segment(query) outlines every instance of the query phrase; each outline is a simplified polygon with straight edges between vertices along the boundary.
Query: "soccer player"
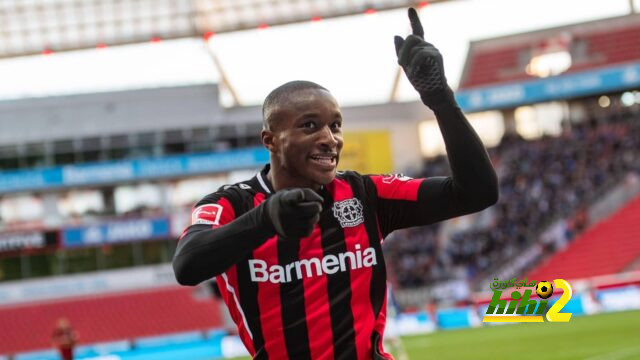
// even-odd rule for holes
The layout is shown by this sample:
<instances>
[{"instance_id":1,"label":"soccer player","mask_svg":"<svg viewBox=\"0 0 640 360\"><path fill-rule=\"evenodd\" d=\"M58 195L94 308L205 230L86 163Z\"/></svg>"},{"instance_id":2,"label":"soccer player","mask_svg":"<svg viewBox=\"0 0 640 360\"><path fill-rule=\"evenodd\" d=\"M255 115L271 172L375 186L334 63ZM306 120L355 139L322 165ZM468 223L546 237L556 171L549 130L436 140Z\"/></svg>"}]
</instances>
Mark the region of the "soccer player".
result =
<instances>
[{"instance_id":1,"label":"soccer player","mask_svg":"<svg viewBox=\"0 0 640 360\"><path fill-rule=\"evenodd\" d=\"M397 35L395 42L398 61L425 104L434 111L445 142L453 176L413 179L400 175L362 175L352 171L336 172L343 143L341 109L328 90L312 82L302 81L289 82L273 90L264 101L262 142L270 152L270 162L252 179L224 187L202 199L193 210L192 223L181 236L173 262L176 278L182 285L195 285L215 275L243 343L254 359L392 359L382 348L386 311L386 271L380 242L395 229L424 225L481 210L497 202L498 193L497 178L483 145L459 108L445 78L442 59L438 49L423 40L423 30L415 9L408 9L413 33L405 39Z\"/></svg>"}]
</instances>

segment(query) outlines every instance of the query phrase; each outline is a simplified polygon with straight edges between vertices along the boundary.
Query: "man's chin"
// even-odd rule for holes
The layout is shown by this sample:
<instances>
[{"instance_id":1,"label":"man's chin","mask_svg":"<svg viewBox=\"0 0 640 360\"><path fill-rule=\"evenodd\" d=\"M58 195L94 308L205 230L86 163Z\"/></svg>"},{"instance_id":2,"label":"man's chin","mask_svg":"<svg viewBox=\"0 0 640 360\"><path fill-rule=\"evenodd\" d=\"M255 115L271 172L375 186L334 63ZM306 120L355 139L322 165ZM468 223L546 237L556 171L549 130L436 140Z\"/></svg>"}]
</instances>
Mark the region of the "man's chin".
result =
<instances>
[{"instance_id":1,"label":"man's chin","mask_svg":"<svg viewBox=\"0 0 640 360\"><path fill-rule=\"evenodd\" d=\"M336 171L335 169L332 171L330 171L314 174L313 179L313 181L317 184L322 186L327 185L333 181L335 179L336 175Z\"/></svg>"}]
</instances>

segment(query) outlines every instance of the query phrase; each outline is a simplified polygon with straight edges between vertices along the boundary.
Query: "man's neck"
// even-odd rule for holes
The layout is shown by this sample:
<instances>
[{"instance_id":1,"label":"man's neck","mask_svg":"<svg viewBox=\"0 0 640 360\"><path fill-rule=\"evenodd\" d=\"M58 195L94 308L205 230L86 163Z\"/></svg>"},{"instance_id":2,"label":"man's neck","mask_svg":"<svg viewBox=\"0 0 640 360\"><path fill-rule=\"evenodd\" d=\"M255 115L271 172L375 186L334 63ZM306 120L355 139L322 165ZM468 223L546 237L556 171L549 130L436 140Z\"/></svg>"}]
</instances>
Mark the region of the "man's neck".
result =
<instances>
[{"instance_id":1,"label":"man's neck","mask_svg":"<svg viewBox=\"0 0 640 360\"><path fill-rule=\"evenodd\" d=\"M322 186L317 184L313 184L311 181L304 179L288 176L282 168L279 172L272 164L267 174L267 178L270 182L274 190L277 191L288 188L310 188L316 191L320 190Z\"/></svg>"}]
</instances>

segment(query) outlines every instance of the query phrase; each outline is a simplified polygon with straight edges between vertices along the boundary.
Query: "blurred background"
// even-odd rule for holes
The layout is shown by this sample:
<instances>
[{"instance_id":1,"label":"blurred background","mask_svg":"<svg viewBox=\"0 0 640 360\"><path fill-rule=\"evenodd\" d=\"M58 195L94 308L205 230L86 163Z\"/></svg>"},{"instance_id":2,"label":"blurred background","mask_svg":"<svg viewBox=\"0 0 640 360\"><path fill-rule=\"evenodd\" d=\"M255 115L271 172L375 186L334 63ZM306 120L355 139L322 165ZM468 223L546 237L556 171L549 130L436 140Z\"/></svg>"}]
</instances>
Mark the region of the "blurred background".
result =
<instances>
[{"instance_id":1,"label":"blurred background","mask_svg":"<svg viewBox=\"0 0 640 360\"><path fill-rule=\"evenodd\" d=\"M385 240L385 256L398 314L389 320L389 337L401 336L410 359L540 357L524 350L535 341L551 346L550 358L579 359L640 358L640 91L640 0L569 0L559 1L459 0L441 1L371 0L1 0L0 5L0 359L58 359L51 342L56 321L66 317L78 336L77 358L101 359L211 359L246 355L211 284L190 288L177 286L170 264L177 238L189 223L191 208L199 199L223 185L250 178L269 158L260 144L261 102L273 87L294 79L312 80L328 88L343 106L345 145L340 167L366 173L402 172L413 177L449 174L444 148L433 113L423 105L396 63L393 36L410 34L406 7L418 7L428 40L442 51L448 80L468 118L486 145L500 180L500 202L483 212L434 225L395 232ZM574 313L571 323L486 326L481 321L492 295L489 285L493 280L566 278L573 287L573 296L564 311Z\"/></svg>"}]
</instances>

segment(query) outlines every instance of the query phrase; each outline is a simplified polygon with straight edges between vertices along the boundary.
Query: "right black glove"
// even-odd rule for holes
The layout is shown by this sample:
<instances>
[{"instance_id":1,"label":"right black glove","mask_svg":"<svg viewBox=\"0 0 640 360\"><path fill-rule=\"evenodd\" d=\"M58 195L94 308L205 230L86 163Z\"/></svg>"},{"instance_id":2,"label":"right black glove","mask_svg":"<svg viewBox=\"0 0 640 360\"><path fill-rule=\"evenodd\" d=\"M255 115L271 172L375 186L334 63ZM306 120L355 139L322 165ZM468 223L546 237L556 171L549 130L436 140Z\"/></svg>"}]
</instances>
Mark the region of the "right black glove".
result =
<instances>
[{"instance_id":1,"label":"right black glove","mask_svg":"<svg viewBox=\"0 0 640 360\"><path fill-rule=\"evenodd\" d=\"M265 212L268 222L273 225L275 232L279 235L286 238L297 238L309 236L312 232L315 224L319 221L322 208L323 198L314 191L308 188L282 189L266 200L265 205Z\"/></svg>"}]
</instances>

